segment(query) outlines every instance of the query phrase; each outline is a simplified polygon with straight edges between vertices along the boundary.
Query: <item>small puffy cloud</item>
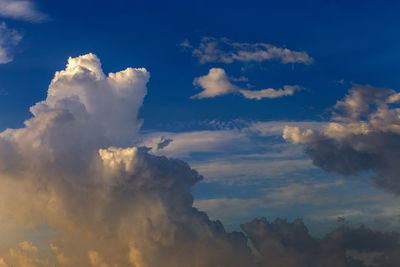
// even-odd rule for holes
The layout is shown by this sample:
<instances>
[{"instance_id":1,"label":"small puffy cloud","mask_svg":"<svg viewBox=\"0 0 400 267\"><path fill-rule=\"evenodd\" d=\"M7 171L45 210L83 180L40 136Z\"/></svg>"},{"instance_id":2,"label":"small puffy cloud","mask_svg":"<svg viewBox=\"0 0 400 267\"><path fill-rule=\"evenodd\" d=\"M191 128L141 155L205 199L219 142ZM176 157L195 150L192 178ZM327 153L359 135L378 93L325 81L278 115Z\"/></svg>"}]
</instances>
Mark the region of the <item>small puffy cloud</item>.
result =
<instances>
[{"instance_id":1,"label":"small puffy cloud","mask_svg":"<svg viewBox=\"0 0 400 267\"><path fill-rule=\"evenodd\" d=\"M242 89L231 82L224 69L218 68L211 68L207 75L195 78L193 84L196 86L203 88L203 91L191 97L191 98L195 99L212 98L218 96L229 94L240 94L248 99L260 100L264 98L276 98L286 96L291 96L297 91L303 89L297 85L286 85L281 89L273 89L273 88L257 90L252 90Z\"/></svg>"},{"instance_id":2,"label":"small puffy cloud","mask_svg":"<svg viewBox=\"0 0 400 267\"><path fill-rule=\"evenodd\" d=\"M191 97L200 99L205 98L210 98L231 93L237 92L241 89L231 83L224 69L218 68L211 68L207 75L195 78L193 84L200 87L204 89L203 91Z\"/></svg>"},{"instance_id":3,"label":"small puffy cloud","mask_svg":"<svg viewBox=\"0 0 400 267\"><path fill-rule=\"evenodd\" d=\"M18 45L22 38L22 35L15 30L11 29L7 27L6 23L2 22L4 23L0 23L0 64L10 63L13 59L13 55L15 47ZM1 6L0 9L1 11Z\"/></svg>"},{"instance_id":4,"label":"small puffy cloud","mask_svg":"<svg viewBox=\"0 0 400 267\"><path fill-rule=\"evenodd\" d=\"M226 38L203 37L198 47L192 50L192 55L198 58L200 63L216 62L220 62L228 64L235 62L233 61L248 62L260 62L274 60L279 60L282 64L295 63L300 63L308 65L313 63L314 59L305 52L301 51L294 51L287 48L281 48L265 43L244 43L234 42ZM181 45L186 48L192 48L187 46L187 42L183 42Z\"/></svg>"},{"instance_id":5,"label":"small puffy cloud","mask_svg":"<svg viewBox=\"0 0 400 267\"><path fill-rule=\"evenodd\" d=\"M332 122L326 125L322 131L314 131L310 129L303 131L296 127L285 127L282 137L291 142L304 144L306 153L310 156L314 164L329 172L334 172L345 175L354 175L364 171L372 171L376 174L371 178L374 184L383 189L396 194L400 194L399 158L400 152L399 144L400 140L400 122L399 93L391 89L377 88L370 86L354 85L344 99L338 102L333 108Z\"/></svg>"},{"instance_id":6,"label":"small puffy cloud","mask_svg":"<svg viewBox=\"0 0 400 267\"><path fill-rule=\"evenodd\" d=\"M20 20L36 23L45 21L48 17L47 15L41 12L37 9L35 4L31 1L27 0L0 0L0 17L9 18Z\"/></svg>"}]
</instances>

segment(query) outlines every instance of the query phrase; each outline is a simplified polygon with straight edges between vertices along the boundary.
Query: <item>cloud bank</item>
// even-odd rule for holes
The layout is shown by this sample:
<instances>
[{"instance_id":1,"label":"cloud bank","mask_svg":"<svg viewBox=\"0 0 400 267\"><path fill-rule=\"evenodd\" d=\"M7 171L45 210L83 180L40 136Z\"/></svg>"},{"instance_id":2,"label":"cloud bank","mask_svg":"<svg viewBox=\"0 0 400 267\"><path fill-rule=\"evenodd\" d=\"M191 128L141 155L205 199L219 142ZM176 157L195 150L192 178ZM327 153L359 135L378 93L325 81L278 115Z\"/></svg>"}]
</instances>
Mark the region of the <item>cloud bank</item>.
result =
<instances>
[{"instance_id":1,"label":"cloud bank","mask_svg":"<svg viewBox=\"0 0 400 267\"><path fill-rule=\"evenodd\" d=\"M400 191L399 163L400 147L400 111L399 107L400 101L400 94L392 89L378 88L367 85L354 85L344 99L337 102L332 111L332 121L322 131L302 130L297 127L286 127L282 135L285 139L294 143L304 144L306 152L316 165L329 172L334 172L345 175L355 175L363 171L372 171L376 174L372 178L373 185L398 195Z\"/></svg>"},{"instance_id":2,"label":"cloud bank","mask_svg":"<svg viewBox=\"0 0 400 267\"><path fill-rule=\"evenodd\" d=\"M17 46L22 39L22 35L15 30L11 29L7 27L6 23L2 22L4 23L0 23L0 64L10 63L13 59L13 55L15 47ZM1 11L1 6L0 9Z\"/></svg>"},{"instance_id":3,"label":"cloud bank","mask_svg":"<svg viewBox=\"0 0 400 267\"><path fill-rule=\"evenodd\" d=\"M141 125L137 115L146 94L146 84L150 77L148 71L142 68L128 68L122 71L105 75L102 70L100 60L93 53L70 59L65 69L56 73L49 87L47 99L31 107L33 117L25 122L25 128L8 129L0 134L0 219L26 228L47 225L56 230L56 235L49 245L55 259L47 259L34 244L28 241L23 241L0 256L0 267L20 266L24 267L63 266L84 267L163 266L167 267L252 266L313 266L369 266L362 253L367 253L378 266L393 266L398 260L398 235L377 233L367 229L353 230L344 228L330 234L322 240L311 238L300 220L290 223L280 220L270 223L263 219L253 221L242 226L256 250L252 251L244 234L239 232L227 233L220 221L211 221L206 214L194 208L191 187L203 178L184 161L149 154L148 149L135 146L140 140L138 132ZM367 246L363 238L375 240Z\"/></svg>"},{"instance_id":4,"label":"cloud bank","mask_svg":"<svg viewBox=\"0 0 400 267\"><path fill-rule=\"evenodd\" d=\"M0 17L10 18L20 20L36 23L42 22L49 18L48 16L38 10L33 2L26 0L0 0Z\"/></svg>"},{"instance_id":5,"label":"cloud bank","mask_svg":"<svg viewBox=\"0 0 400 267\"><path fill-rule=\"evenodd\" d=\"M207 75L195 78L193 84L196 86L203 88L203 91L191 97L191 98L195 99L212 98L218 96L229 94L240 94L248 99L260 100L264 98L277 98L285 96L291 96L297 91L303 89L297 85L286 85L281 89L273 89L273 88L257 90L252 90L242 89L231 82L226 73L224 69L218 68L211 68Z\"/></svg>"},{"instance_id":6,"label":"cloud bank","mask_svg":"<svg viewBox=\"0 0 400 267\"><path fill-rule=\"evenodd\" d=\"M234 42L226 38L222 38L204 37L197 48L193 48L186 39L180 46L187 49L192 49L192 55L197 58L201 64L212 62L219 62L227 64L233 63L234 61L245 62L260 62L274 60L279 60L282 64L295 63L299 63L308 65L313 63L314 59L305 52L299 51L294 51L287 48L281 48L265 43L246 43Z\"/></svg>"}]
</instances>

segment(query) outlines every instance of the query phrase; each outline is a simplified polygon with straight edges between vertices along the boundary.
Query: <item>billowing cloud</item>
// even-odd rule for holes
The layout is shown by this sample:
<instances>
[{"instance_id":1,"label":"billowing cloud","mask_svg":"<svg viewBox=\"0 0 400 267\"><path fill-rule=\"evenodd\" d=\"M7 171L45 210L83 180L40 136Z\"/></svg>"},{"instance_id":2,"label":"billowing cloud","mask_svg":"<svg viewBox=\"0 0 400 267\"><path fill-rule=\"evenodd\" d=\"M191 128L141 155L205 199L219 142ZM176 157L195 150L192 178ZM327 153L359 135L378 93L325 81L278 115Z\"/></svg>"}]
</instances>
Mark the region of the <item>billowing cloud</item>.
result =
<instances>
[{"instance_id":1,"label":"billowing cloud","mask_svg":"<svg viewBox=\"0 0 400 267\"><path fill-rule=\"evenodd\" d=\"M283 137L291 142L304 144L306 152L311 158L314 164L329 172L334 172L345 175L355 175L363 171L372 171L376 174L372 178L373 183L378 187L396 194L400 193L400 166L399 162L400 148L400 111L399 107L400 101L400 94L392 89L378 88L370 86L354 85L350 90L348 95L334 106L332 118L334 121L326 125L322 131L314 131L310 129L304 131L297 127L285 127Z\"/></svg>"},{"instance_id":2,"label":"billowing cloud","mask_svg":"<svg viewBox=\"0 0 400 267\"><path fill-rule=\"evenodd\" d=\"M200 63L219 62L229 64L235 61L246 62L260 62L274 60L279 60L282 64L295 63L300 63L308 65L313 63L314 59L305 52L301 51L294 51L287 48L281 48L265 43L246 43L234 42L226 38L203 37L198 47L192 50L192 55L198 58ZM186 39L181 45L186 48L193 48Z\"/></svg>"},{"instance_id":3,"label":"billowing cloud","mask_svg":"<svg viewBox=\"0 0 400 267\"><path fill-rule=\"evenodd\" d=\"M0 23L0 64L10 63L13 59L13 55L15 47L18 45L22 38L22 35L15 30L11 29L7 27L6 23L2 22L4 23ZM0 9L1 11L1 6Z\"/></svg>"},{"instance_id":4,"label":"billowing cloud","mask_svg":"<svg viewBox=\"0 0 400 267\"><path fill-rule=\"evenodd\" d=\"M273 88L257 90L252 90L242 89L236 85L232 84L226 73L224 69L218 68L211 68L207 75L195 78L193 85L203 88L203 91L191 97L195 99L210 98L223 95L230 94L242 94L245 98L250 99L260 100L264 98L276 98L286 96L291 96L297 91L303 89L297 85L286 85L281 89L273 89Z\"/></svg>"},{"instance_id":5,"label":"billowing cloud","mask_svg":"<svg viewBox=\"0 0 400 267\"><path fill-rule=\"evenodd\" d=\"M0 217L11 224L26 227L33 227L46 224L56 230L56 236L50 245L59 266L175 266L252 266L253 260L244 235L240 233L227 233L219 222L210 221L205 213L199 212L192 206L193 198L190 192L191 187L202 178L183 161L149 155L144 149L133 146L139 139L137 134L141 123L136 117L145 95L149 73L144 69L129 68L120 72L104 75L99 59L93 53L70 59L65 69L56 73L49 87L47 99L31 107L34 117L25 122L25 127L20 129L8 129L0 134ZM36 254L36 249L23 243L18 249L18 259L7 254L1 256L3 266L46 266ZM20 259L28 262L22 265Z\"/></svg>"},{"instance_id":6,"label":"billowing cloud","mask_svg":"<svg viewBox=\"0 0 400 267\"><path fill-rule=\"evenodd\" d=\"M0 17L10 18L15 19L27 21L37 23L45 20L49 17L38 10L35 5L32 1L24 0L0 0Z\"/></svg>"}]
</instances>

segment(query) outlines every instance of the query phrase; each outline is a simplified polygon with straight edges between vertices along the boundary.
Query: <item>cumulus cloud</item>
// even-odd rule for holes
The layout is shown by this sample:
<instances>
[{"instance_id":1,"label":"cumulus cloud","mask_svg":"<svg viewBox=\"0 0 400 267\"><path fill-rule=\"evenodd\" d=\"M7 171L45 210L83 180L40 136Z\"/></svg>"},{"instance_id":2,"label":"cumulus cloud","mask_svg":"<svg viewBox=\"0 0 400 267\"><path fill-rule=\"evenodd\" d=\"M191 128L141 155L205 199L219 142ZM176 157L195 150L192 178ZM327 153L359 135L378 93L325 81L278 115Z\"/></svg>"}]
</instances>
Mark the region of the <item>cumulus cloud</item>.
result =
<instances>
[{"instance_id":1,"label":"cumulus cloud","mask_svg":"<svg viewBox=\"0 0 400 267\"><path fill-rule=\"evenodd\" d=\"M143 149L134 146L139 140L137 133L141 123L136 117L145 95L149 73L144 69L129 68L123 71L104 75L99 59L93 53L70 59L65 69L56 73L49 87L47 99L31 107L33 118L26 121L23 129L8 129L0 134L0 217L11 224L32 227L39 225L48 225L57 231L56 237L50 245L56 261L46 265L31 255L24 264L8 255L1 255L3 266L51 266L55 264L62 266L188 266L252 266L253 260L244 235L240 233L227 233L219 222L210 221L205 213L199 212L192 206L193 198L190 192L191 187L202 178L183 161L150 155ZM21 256L24 260L27 246L23 245Z\"/></svg>"},{"instance_id":2,"label":"cumulus cloud","mask_svg":"<svg viewBox=\"0 0 400 267\"><path fill-rule=\"evenodd\" d=\"M300 63L308 65L313 63L314 59L305 52L301 51L294 51L287 48L281 48L265 43L246 43L234 42L226 38L203 37L197 48L192 49L192 55L198 58L200 63L219 62L229 64L235 61L246 62L260 62L274 60L279 60L282 64L295 63ZM186 39L181 45L183 48L192 48L192 47Z\"/></svg>"},{"instance_id":3,"label":"cumulus cloud","mask_svg":"<svg viewBox=\"0 0 400 267\"><path fill-rule=\"evenodd\" d=\"M246 98L251 99L260 100L264 98L276 98L286 96L291 96L297 91L303 89L297 85L286 85L281 89L273 89L273 88L258 90L252 90L242 89L231 82L226 73L224 69L218 68L211 68L207 75L195 78L193 85L203 88L203 91L191 97L191 98L195 99L212 98L218 96L229 94L240 94Z\"/></svg>"},{"instance_id":4,"label":"cumulus cloud","mask_svg":"<svg viewBox=\"0 0 400 267\"><path fill-rule=\"evenodd\" d=\"M11 29L7 27L6 23L2 22L4 23L0 23L0 64L10 63L13 59L13 55L15 47L18 45L22 38L22 35L15 30Z\"/></svg>"},{"instance_id":5,"label":"cumulus cloud","mask_svg":"<svg viewBox=\"0 0 400 267\"><path fill-rule=\"evenodd\" d=\"M355 175L363 171L372 171L376 174L372 178L373 183L380 188L396 194L400 193L399 165L398 160L400 153L399 145L400 141L400 111L399 106L400 94L392 89L378 88L367 85L354 85L344 99L337 102L332 111L332 122L326 125L322 131L314 131L310 129L304 131L297 127L286 127L283 132L283 137L290 142L304 144L306 152L311 158L314 164L329 172L334 172L345 175Z\"/></svg>"},{"instance_id":6,"label":"cumulus cloud","mask_svg":"<svg viewBox=\"0 0 400 267\"><path fill-rule=\"evenodd\" d=\"M0 0L0 17L10 18L15 19L27 21L36 23L44 21L49 17L37 9L35 4L31 1L25 0Z\"/></svg>"}]
</instances>

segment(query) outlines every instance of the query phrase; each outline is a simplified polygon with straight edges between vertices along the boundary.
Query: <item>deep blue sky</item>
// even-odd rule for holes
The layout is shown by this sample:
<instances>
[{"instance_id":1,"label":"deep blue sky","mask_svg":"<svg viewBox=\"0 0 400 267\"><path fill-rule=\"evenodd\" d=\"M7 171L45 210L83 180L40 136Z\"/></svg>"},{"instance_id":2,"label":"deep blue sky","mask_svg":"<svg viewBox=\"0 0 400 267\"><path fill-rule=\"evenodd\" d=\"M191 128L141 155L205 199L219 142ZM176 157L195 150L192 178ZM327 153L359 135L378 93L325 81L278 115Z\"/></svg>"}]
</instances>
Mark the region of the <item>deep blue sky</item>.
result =
<instances>
[{"instance_id":1,"label":"deep blue sky","mask_svg":"<svg viewBox=\"0 0 400 267\"><path fill-rule=\"evenodd\" d=\"M0 98L0 128L20 126L21 121L29 116L27 107L44 98L49 83L55 71L64 68L67 57L92 52L101 58L105 72L115 71L128 66L145 67L150 71L152 77L148 86L149 92L140 114L145 120L144 129L158 129L177 121L187 122L216 119L225 120L241 118L256 120L318 120L320 115L346 93L350 82L394 88L400 83L396 66L400 59L398 48L400 44L398 10L399 4L395 1L380 3L376 1L248 1L182 1L176 2L148 1L37 1L38 8L52 18L44 23L36 24L6 19L8 26L22 32L24 37L17 49L14 61L0 66L0 86L7 94ZM285 65L274 62L265 62L250 66L245 74L256 88L278 87L284 84L299 84L308 89L292 97L269 100L250 101L238 96L228 96L197 101L188 98L196 92L192 84L194 77L206 74L209 68L224 66L218 63L199 64L197 60L177 45L186 39L197 44L202 36L225 37L238 42L262 42L306 52L316 60L313 65L289 64ZM225 68L231 75L242 76L241 63L233 63ZM342 85L336 82L343 79L348 84Z\"/></svg>"}]
</instances>

